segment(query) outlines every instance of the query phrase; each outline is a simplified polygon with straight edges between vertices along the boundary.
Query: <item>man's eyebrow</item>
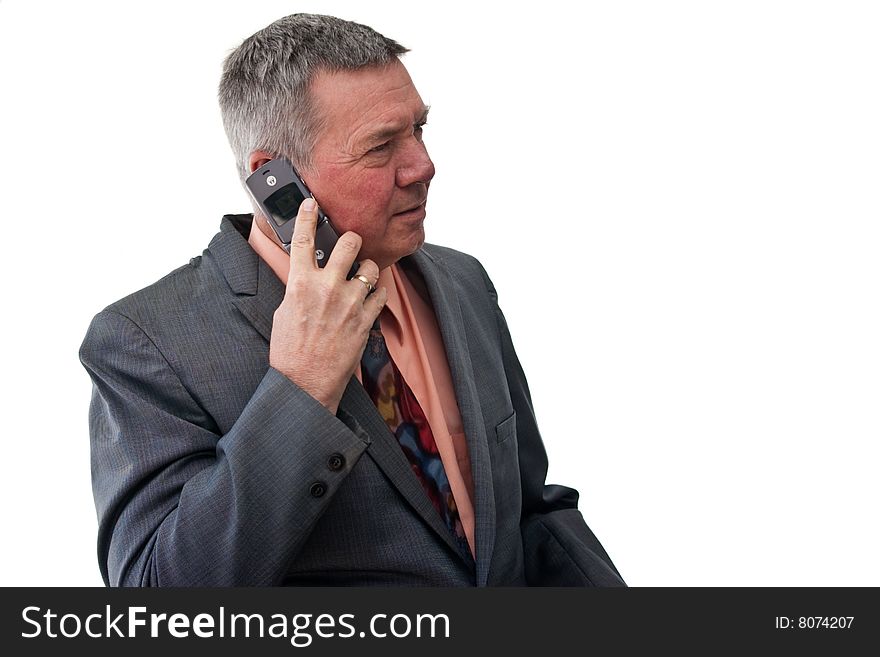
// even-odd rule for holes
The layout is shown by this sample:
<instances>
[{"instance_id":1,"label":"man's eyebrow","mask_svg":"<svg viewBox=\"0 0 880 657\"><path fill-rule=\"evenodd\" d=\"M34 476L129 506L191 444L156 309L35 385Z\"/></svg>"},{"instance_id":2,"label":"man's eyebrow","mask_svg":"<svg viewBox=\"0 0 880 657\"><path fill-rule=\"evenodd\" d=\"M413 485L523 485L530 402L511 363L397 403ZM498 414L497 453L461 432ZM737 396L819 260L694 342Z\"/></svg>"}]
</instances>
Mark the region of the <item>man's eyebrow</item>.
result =
<instances>
[{"instance_id":1,"label":"man's eyebrow","mask_svg":"<svg viewBox=\"0 0 880 657\"><path fill-rule=\"evenodd\" d=\"M365 143L379 143L384 142L395 136L404 129L399 125L389 125L381 127L367 134L364 139ZM426 122L431 106L425 105L419 119L413 125L421 124Z\"/></svg>"}]
</instances>

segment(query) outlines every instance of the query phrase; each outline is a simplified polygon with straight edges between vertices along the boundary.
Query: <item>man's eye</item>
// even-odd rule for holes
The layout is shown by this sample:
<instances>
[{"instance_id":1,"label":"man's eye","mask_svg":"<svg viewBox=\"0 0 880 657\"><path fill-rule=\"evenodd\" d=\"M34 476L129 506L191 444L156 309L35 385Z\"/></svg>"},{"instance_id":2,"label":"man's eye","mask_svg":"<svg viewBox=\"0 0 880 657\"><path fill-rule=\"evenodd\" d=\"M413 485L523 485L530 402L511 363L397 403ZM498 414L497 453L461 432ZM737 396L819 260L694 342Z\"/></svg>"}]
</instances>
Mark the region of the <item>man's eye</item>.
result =
<instances>
[{"instance_id":1,"label":"man's eye","mask_svg":"<svg viewBox=\"0 0 880 657\"><path fill-rule=\"evenodd\" d=\"M414 126L414 134L415 136L420 138L423 132L423 127L428 124L426 123L428 122L421 122L423 123L419 123Z\"/></svg>"},{"instance_id":2,"label":"man's eye","mask_svg":"<svg viewBox=\"0 0 880 657\"><path fill-rule=\"evenodd\" d=\"M390 142L386 142L384 143L371 149L367 152L373 153L377 153L382 152L388 148L390 144Z\"/></svg>"}]
</instances>

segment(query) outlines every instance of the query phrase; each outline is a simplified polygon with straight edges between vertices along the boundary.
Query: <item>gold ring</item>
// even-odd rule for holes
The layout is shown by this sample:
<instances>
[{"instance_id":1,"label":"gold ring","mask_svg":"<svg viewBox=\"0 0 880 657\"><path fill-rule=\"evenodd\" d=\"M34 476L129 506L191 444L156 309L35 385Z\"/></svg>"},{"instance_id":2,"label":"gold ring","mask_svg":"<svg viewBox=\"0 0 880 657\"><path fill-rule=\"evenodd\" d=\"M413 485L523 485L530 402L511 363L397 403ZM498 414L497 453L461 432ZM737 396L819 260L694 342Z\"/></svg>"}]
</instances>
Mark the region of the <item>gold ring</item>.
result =
<instances>
[{"instance_id":1,"label":"gold ring","mask_svg":"<svg viewBox=\"0 0 880 657\"><path fill-rule=\"evenodd\" d=\"M366 286L368 291L368 295L374 291L374 287L370 281L364 275L358 274L353 277L363 282L362 283Z\"/></svg>"}]
</instances>

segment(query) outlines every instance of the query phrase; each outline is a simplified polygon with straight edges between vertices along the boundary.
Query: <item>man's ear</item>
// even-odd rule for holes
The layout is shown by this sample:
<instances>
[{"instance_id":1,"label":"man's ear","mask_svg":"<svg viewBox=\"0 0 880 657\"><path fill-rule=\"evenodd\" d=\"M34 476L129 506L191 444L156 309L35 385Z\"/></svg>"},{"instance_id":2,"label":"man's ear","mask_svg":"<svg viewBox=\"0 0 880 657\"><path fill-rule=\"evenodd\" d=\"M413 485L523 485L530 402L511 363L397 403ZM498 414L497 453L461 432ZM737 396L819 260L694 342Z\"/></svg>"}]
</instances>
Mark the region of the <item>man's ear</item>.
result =
<instances>
[{"instance_id":1,"label":"man's ear","mask_svg":"<svg viewBox=\"0 0 880 657\"><path fill-rule=\"evenodd\" d=\"M257 228L271 240L280 246L281 242L275 233L270 227L266 218L254 202L254 217ZM248 167L250 174L274 158L272 154L258 149L250 154L248 162Z\"/></svg>"},{"instance_id":2,"label":"man's ear","mask_svg":"<svg viewBox=\"0 0 880 657\"><path fill-rule=\"evenodd\" d=\"M250 174L252 173L257 169L261 167L275 157L270 153L260 150L256 150L250 154L248 165Z\"/></svg>"}]
</instances>

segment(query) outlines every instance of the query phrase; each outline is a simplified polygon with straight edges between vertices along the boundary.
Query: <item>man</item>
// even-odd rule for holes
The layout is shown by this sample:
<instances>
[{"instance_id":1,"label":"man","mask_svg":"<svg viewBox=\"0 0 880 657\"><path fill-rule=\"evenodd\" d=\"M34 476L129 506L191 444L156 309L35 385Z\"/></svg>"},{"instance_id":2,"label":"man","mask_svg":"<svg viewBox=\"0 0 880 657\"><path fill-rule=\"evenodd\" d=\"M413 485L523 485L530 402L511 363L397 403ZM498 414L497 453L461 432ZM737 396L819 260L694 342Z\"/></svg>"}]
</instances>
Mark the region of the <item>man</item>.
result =
<instances>
[{"instance_id":1,"label":"man","mask_svg":"<svg viewBox=\"0 0 880 657\"><path fill-rule=\"evenodd\" d=\"M99 522L98 554L103 577L109 585L180 586L283 585L623 585L621 577L577 510L577 491L544 484L547 462L526 383L489 278L475 258L424 242L425 205L434 168L421 138L428 111L399 58L407 49L364 26L329 17L299 14L281 19L247 39L227 58L220 87L221 111L242 179L273 158L284 156L293 162L341 236L324 269L318 268L314 253L316 205L308 200L299 209L289 257L262 215L227 215L205 253L151 286L108 307L94 319L79 354L95 385L90 415L94 492ZM353 262L359 262L357 278L345 278Z\"/></svg>"}]
</instances>

